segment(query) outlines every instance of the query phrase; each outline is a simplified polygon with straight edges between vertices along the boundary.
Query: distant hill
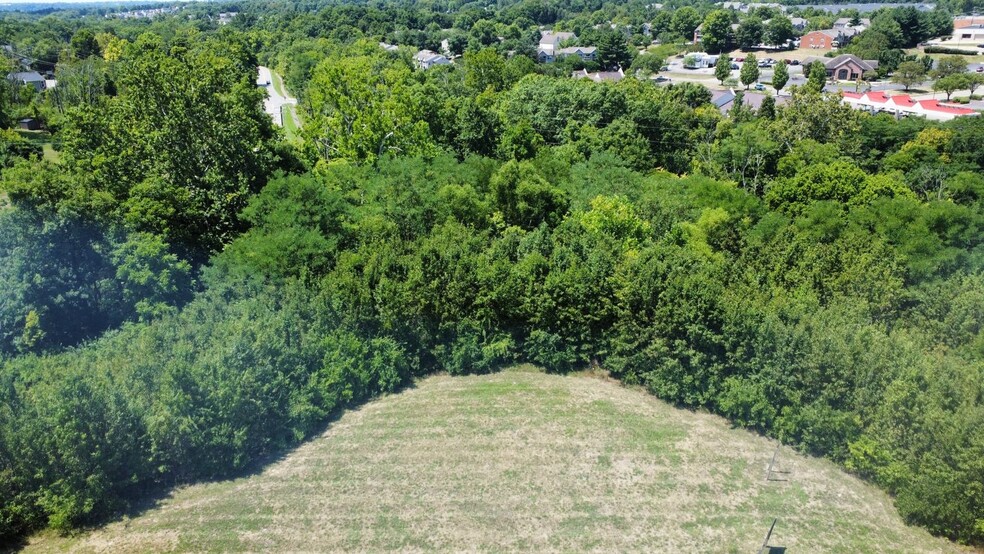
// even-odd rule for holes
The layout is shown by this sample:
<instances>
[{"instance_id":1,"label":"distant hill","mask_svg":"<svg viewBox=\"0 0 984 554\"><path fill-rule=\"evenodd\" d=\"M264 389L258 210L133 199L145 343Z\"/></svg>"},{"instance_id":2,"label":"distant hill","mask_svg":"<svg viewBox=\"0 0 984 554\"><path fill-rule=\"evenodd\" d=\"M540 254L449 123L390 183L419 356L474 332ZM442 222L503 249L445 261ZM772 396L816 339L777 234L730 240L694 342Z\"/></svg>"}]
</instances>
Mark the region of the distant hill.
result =
<instances>
[{"instance_id":1,"label":"distant hill","mask_svg":"<svg viewBox=\"0 0 984 554\"><path fill-rule=\"evenodd\" d=\"M27 552L78 551L430 551L756 552L774 518L779 518L770 544L788 546L791 552L960 552L960 548L903 523L885 494L836 468L833 464L782 449L771 480L765 479L777 445L767 439L729 426L721 417L672 408L647 394L602 378L547 375L525 367L486 376L427 378L405 392L383 398L343 415L320 436L252 476L180 489L156 508L75 538L34 537Z\"/></svg>"}]
</instances>

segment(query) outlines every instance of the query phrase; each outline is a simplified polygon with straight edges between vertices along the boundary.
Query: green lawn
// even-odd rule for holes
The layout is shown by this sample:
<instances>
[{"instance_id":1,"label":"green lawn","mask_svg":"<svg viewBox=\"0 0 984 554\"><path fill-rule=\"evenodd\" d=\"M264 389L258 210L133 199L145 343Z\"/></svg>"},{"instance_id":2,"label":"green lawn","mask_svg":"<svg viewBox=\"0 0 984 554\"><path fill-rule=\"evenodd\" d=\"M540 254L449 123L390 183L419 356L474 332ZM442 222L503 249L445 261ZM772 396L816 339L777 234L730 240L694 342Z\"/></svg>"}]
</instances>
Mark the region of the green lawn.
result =
<instances>
[{"instance_id":1,"label":"green lawn","mask_svg":"<svg viewBox=\"0 0 984 554\"><path fill-rule=\"evenodd\" d=\"M299 122L298 121L295 107L291 105L285 105L281 107L283 126L287 139L293 142L300 142L301 140Z\"/></svg>"},{"instance_id":2,"label":"green lawn","mask_svg":"<svg viewBox=\"0 0 984 554\"><path fill-rule=\"evenodd\" d=\"M43 158L51 162L58 163L61 158L61 153L55 150L52 140L51 134L46 131L28 131L18 129L17 132L24 138L36 145L42 147Z\"/></svg>"},{"instance_id":3,"label":"green lawn","mask_svg":"<svg viewBox=\"0 0 984 554\"><path fill-rule=\"evenodd\" d=\"M272 85L277 93L282 96L287 97L288 95L284 86L282 78L277 72L271 69Z\"/></svg>"},{"instance_id":4,"label":"green lawn","mask_svg":"<svg viewBox=\"0 0 984 554\"><path fill-rule=\"evenodd\" d=\"M626 388L600 375L556 376L524 366L492 375L462 377L434 376L409 389L347 412L320 435L252 476L180 488L155 508L71 539L45 535L31 539L27 552L304 551L689 552L757 552L774 517L779 519L770 544L786 546L793 552L955 552L957 547L903 524L887 496L826 462L781 449L774 481L764 477L777 445L755 434L733 429L719 417L672 408L642 391Z\"/></svg>"}]
</instances>

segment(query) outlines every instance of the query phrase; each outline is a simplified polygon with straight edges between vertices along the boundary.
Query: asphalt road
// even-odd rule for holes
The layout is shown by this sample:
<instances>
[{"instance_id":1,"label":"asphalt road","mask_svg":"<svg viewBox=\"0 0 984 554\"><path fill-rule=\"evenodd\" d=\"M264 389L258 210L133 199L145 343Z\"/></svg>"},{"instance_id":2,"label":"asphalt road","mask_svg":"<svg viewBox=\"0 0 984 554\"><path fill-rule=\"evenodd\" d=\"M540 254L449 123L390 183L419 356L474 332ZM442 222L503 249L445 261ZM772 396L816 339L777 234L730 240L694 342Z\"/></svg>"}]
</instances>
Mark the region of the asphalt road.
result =
<instances>
[{"instance_id":1,"label":"asphalt road","mask_svg":"<svg viewBox=\"0 0 984 554\"><path fill-rule=\"evenodd\" d=\"M280 95L272 83L272 75L271 70L267 67L259 66L257 84L267 90L267 97L264 103L264 109L271 117L274 123L279 126L283 126L282 116L283 112L282 107L285 105L297 105L296 98Z\"/></svg>"}]
</instances>

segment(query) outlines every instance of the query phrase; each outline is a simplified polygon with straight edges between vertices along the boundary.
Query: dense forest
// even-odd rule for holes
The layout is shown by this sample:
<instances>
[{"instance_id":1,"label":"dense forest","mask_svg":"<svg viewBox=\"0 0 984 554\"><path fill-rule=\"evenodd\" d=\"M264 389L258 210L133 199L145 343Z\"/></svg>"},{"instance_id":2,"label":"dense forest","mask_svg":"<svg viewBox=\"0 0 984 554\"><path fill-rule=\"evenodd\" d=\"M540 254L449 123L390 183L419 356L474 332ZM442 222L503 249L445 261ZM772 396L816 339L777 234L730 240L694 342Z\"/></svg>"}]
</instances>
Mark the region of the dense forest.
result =
<instances>
[{"instance_id":1,"label":"dense forest","mask_svg":"<svg viewBox=\"0 0 984 554\"><path fill-rule=\"evenodd\" d=\"M44 93L3 83L0 128L28 115L43 119L57 145L56 159L8 128L0 135L0 541L48 526L60 530L99 521L159 487L230 475L317 432L336 411L406 385L423 374L488 372L524 360L558 373L594 365L681 407L707 410L840 465L887 490L906 520L963 543L984 543L984 119L972 116L944 124L860 113L810 86L792 87L790 102L719 111L701 84L657 85L633 78L609 84L568 78L568 66L544 68L529 57L539 24L559 22L603 44L604 55L642 67L651 63L624 36L591 27L600 19L655 18L643 4L504 3L490 20L479 7L307 6L303 3L246 3L231 25L218 26L209 5L151 22L60 16L11 16L0 22L0 41L37 63L51 65L60 84ZM262 63L279 69L300 99L301 137L290 141L264 111L255 68ZM385 51L381 39L422 48L446 38L463 54L456 64L418 70L408 49Z\"/></svg>"}]
</instances>

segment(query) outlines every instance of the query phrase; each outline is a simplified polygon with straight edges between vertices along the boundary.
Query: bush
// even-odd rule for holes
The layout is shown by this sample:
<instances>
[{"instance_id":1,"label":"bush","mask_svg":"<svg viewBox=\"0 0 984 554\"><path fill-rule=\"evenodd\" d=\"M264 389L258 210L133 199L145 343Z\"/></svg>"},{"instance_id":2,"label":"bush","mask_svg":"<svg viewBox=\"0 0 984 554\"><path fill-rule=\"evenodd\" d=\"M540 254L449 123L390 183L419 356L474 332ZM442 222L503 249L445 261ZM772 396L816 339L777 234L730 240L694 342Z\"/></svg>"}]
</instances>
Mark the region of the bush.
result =
<instances>
[{"instance_id":1,"label":"bush","mask_svg":"<svg viewBox=\"0 0 984 554\"><path fill-rule=\"evenodd\" d=\"M966 50L957 48L936 46L928 46L924 47L924 54L938 54L961 55L973 56L978 54L978 50Z\"/></svg>"}]
</instances>

